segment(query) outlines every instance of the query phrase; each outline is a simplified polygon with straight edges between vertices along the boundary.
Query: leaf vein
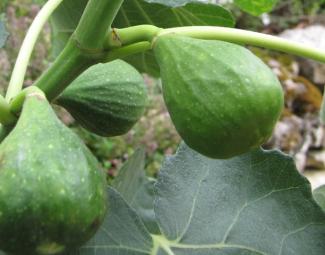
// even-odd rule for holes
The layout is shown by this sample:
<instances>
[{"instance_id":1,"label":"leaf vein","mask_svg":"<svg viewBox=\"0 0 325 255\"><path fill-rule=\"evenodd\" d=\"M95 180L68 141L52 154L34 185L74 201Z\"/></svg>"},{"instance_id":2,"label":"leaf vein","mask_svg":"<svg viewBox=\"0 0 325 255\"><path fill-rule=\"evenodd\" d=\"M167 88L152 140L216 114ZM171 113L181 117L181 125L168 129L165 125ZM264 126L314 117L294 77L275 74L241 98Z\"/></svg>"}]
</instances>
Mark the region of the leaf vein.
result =
<instances>
[{"instance_id":1,"label":"leaf vein","mask_svg":"<svg viewBox=\"0 0 325 255\"><path fill-rule=\"evenodd\" d=\"M273 194L278 192L289 191L291 190L300 188L302 186L295 186L297 187L292 187L275 190L273 190L261 197L256 199L249 202L245 202L241 208L239 210L237 214L234 218L234 220L233 220L225 233L225 234L221 243L226 243L227 239L229 238L230 234L231 231L238 221L242 212L250 205L259 201L265 199Z\"/></svg>"},{"instance_id":2,"label":"leaf vein","mask_svg":"<svg viewBox=\"0 0 325 255\"><path fill-rule=\"evenodd\" d=\"M203 182L209 174L209 169L208 167L205 173L199 182L197 190L193 199L190 215L187 222L185 227L183 231L177 240L178 241L179 241L183 238L187 231L190 226L191 221L193 217L197 200L198 199L198 195L201 189L202 184Z\"/></svg>"}]
</instances>

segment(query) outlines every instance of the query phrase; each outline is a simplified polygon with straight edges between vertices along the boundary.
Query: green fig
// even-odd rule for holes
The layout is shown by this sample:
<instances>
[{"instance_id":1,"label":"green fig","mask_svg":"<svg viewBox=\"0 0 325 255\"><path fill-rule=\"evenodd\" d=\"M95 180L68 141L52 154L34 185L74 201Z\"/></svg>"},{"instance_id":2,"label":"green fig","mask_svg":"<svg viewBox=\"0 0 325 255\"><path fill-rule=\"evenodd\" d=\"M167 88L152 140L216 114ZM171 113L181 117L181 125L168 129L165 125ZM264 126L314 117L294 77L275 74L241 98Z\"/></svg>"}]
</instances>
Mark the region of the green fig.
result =
<instances>
[{"instance_id":1,"label":"green fig","mask_svg":"<svg viewBox=\"0 0 325 255\"><path fill-rule=\"evenodd\" d=\"M101 224L106 212L106 181L105 174L98 168L98 162L78 137L60 122L42 93L33 92L26 97L20 117L15 127L3 141L0 146L0 249L10 254L26 255L61 254L79 246L92 237Z\"/></svg>"},{"instance_id":2,"label":"green fig","mask_svg":"<svg viewBox=\"0 0 325 255\"><path fill-rule=\"evenodd\" d=\"M261 145L268 140L283 108L284 101L282 88L277 78L267 66L257 57L244 47L223 41L212 41L172 35L166 35L158 38L154 45L154 52L160 67L164 99L173 122L178 132L188 146L202 154L212 158L229 158L246 152Z\"/></svg>"},{"instance_id":3,"label":"green fig","mask_svg":"<svg viewBox=\"0 0 325 255\"><path fill-rule=\"evenodd\" d=\"M98 64L88 69L75 80L60 96L57 100L57 103L62 106L86 129L98 135L108 137L122 135L129 131L142 115L144 111L147 101L147 93L143 78L134 68L122 60L117 60L112 62L104 64Z\"/></svg>"}]
</instances>

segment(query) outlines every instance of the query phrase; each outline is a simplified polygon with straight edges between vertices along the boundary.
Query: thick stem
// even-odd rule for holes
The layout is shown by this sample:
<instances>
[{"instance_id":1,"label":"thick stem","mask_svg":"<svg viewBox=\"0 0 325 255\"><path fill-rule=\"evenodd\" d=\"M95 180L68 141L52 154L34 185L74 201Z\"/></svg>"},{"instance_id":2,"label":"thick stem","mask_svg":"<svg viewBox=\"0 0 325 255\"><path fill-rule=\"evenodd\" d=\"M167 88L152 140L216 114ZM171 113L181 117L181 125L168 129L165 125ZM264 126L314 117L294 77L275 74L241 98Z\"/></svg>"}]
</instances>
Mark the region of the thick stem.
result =
<instances>
[{"instance_id":1,"label":"thick stem","mask_svg":"<svg viewBox=\"0 0 325 255\"><path fill-rule=\"evenodd\" d=\"M6 97L7 102L12 98L17 95L22 88L25 75L31 55L38 37L44 25L50 16L63 0L49 0L43 7L37 15L27 33L22 45L18 56L16 62L11 78L7 92Z\"/></svg>"},{"instance_id":2,"label":"thick stem","mask_svg":"<svg viewBox=\"0 0 325 255\"><path fill-rule=\"evenodd\" d=\"M241 44L246 44L270 49L292 54L303 57L312 59L321 62L325 63L325 51L311 47L305 45L305 44L293 42L282 38L265 34L243 30L230 28L220 27L198 26L191 27L180 27L176 28L164 29L163 31L159 32L157 36L162 36L170 34L175 34L187 36L200 39L221 40Z\"/></svg>"},{"instance_id":3,"label":"thick stem","mask_svg":"<svg viewBox=\"0 0 325 255\"><path fill-rule=\"evenodd\" d=\"M71 38L66 46L56 60L44 74L36 81L34 85L40 88L46 95L49 101L53 100L57 96L78 76L85 70L92 65L98 62L102 57L96 54L92 55L84 53L83 50L79 49L75 40Z\"/></svg>"},{"instance_id":4,"label":"thick stem","mask_svg":"<svg viewBox=\"0 0 325 255\"><path fill-rule=\"evenodd\" d=\"M124 0L90 0L87 5L75 32L62 52L51 67L38 79L34 85L44 91L49 101L53 100L55 98L78 76L91 65L101 62L105 55L104 44L106 43L107 33L110 29L112 23L123 1Z\"/></svg>"},{"instance_id":5,"label":"thick stem","mask_svg":"<svg viewBox=\"0 0 325 255\"><path fill-rule=\"evenodd\" d=\"M118 12L124 0L90 0L87 5L77 28L75 32L75 38L78 42L80 48L85 49L89 51L100 51L103 49L108 32L109 32L114 19Z\"/></svg>"},{"instance_id":6,"label":"thick stem","mask_svg":"<svg viewBox=\"0 0 325 255\"><path fill-rule=\"evenodd\" d=\"M100 61L103 50L103 45L106 43L107 31L110 27L123 1L124 0L90 0L88 3L80 22L72 38L63 51L50 68L36 81L35 85L45 92L49 100L53 99L61 93L68 84L72 81L89 66ZM6 100L9 101L19 93L22 88L24 77L30 57L31 53L41 29L50 16L62 0L49 0L44 6L34 21L25 39L19 55L7 93Z\"/></svg>"}]
</instances>

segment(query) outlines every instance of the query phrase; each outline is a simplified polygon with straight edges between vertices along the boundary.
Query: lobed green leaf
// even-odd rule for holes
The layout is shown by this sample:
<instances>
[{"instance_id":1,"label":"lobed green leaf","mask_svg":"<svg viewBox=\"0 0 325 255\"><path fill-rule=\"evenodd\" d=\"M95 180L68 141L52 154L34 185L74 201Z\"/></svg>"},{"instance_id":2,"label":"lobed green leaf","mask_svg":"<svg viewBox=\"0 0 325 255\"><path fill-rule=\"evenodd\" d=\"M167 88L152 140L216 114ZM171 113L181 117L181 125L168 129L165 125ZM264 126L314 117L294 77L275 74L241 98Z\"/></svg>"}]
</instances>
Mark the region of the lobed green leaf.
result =
<instances>
[{"instance_id":1,"label":"lobed green leaf","mask_svg":"<svg viewBox=\"0 0 325 255\"><path fill-rule=\"evenodd\" d=\"M149 234L136 211L129 206L130 199L135 196L125 189L130 180L119 179L116 185L127 198L125 201L115 190L109 189L109 211L103 227L92 240L81 249L79 254L88 255L92 254L103 255L163 255L236 255L240 254L249 255L287 255L291 254L300 255L310 254L321 255L325 253L325 214L313 199L309 182L297 171L292 159L278 151L264 151L260 149L228 160L214 160L201 155L182 144L176 154L166 159L161 169L155 187L155 197L154 210L161 234L157 235ZM133 169L142 168L143 153L137 152L134 157L129 163L128 168ZM134 187L129 188L134 191Z\"/></svg>"}]
</instances>

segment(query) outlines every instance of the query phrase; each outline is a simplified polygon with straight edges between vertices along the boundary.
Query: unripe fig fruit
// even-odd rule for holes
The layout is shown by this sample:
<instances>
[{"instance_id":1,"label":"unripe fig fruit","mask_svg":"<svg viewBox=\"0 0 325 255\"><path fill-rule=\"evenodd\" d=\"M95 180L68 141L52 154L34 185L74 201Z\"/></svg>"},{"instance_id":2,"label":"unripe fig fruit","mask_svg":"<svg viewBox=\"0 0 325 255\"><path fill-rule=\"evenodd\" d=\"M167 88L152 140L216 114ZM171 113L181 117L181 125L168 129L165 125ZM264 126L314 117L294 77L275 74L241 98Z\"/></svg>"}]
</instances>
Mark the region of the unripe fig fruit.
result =
<instances>
[{"instance_id":1,"label":"unripe fig fruit","mask_svg":"<svg viewBox=\"0 0 325 255\"><path fill-rule=\"evenodd\" d=\"M99 169L98 162L78 137L69 129L60 122L42 93L32 92L25 100L21 115L15 127L3 141L0 146L0 249L10 254L19 255L25 254L29 255L62 254L81 245L86 241L91 238L99 227L106 213L106 178L103 172Z\"/></svg>"},{"instance_id":2,"label":"unripe fig fruit","mask_svg":"<svg viewBox=\"0 0 325 255\"><path fill-rule=\"evenodd\" d=\"M143 78L134 68L122 60L117 60L112 62L104 64L98 64L88 69L75 80L62 94L57 100L57 103L67 109L68 111L75 119L79 123L86 129L98 135L108 137L122 135L129 131L140 118L144 112L147 101L147 93Z\"/></svg>"},{"instance_id":3,"label":"unripe fig fruit","mask_svg":"<svg viewBox=\"0 0 325 255\"><path fill-rule=\"evenodd\" d=\"M280 115L283 105L283 93L280 83L270 69L257 57L244 47L227 42L196 39L174 35L165 35L158 37L154 45L154 52L160 67L164 99L173 122L178 132L188 146L202 154L212 158L227 158L244 153L263 144L271 135L274 126Z\"/></svg>"}]
</instances>

